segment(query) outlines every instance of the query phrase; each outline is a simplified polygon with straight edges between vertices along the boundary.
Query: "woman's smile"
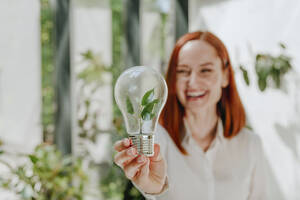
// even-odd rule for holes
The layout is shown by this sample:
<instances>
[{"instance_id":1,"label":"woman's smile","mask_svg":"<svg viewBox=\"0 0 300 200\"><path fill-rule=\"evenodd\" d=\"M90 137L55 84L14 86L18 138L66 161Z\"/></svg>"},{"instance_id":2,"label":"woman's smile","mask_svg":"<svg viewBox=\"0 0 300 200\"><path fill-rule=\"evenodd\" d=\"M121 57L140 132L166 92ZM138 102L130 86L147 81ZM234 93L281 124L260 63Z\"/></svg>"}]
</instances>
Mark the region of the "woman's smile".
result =
<instances>
[{"instance_id":1,"label":"woman's smile","mask_svg":"<svg viewBox=\"0 0 300 200\"><path fill-rule=\"evenodd\" d=\"M204 99L204 97L206 97L208 93L208 91L197 91L189 92L189 90L186 94L186 99L188 102L192 102L197 101Z\"/></svg>"}]
</instances>

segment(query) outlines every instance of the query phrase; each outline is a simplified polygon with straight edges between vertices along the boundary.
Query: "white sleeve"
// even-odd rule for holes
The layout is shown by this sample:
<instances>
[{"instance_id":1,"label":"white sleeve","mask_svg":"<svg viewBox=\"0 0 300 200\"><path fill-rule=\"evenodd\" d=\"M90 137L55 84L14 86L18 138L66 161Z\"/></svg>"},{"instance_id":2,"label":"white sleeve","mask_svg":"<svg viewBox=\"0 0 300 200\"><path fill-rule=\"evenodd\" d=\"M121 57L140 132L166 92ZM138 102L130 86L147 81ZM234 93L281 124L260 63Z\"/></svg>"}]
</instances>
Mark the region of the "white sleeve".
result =
<instances>
[{"instance_id":1,"label":"white sleeve","mask_svg":"<svg viewBox=\"0 0 300 200\"><path fill-rule=\"evenodd\" d=\"M154 137L155 143L157 143L160 145L160 149L161 153L165 160L167 157L167 151L169 136L167 132L162 126L158 124L157 127ZM149 194L144 192L136 185L132 182L134 186L138 189L147 200L156 200L160 197L161 199L165 195L169 188L168 178L168 174L166 180L166 181L161 192L157 194ZM167 160L166 161L167 163Z\"/></svg>"},{"instance_id":2,"label":"white sleeve","mask_svg":"<svg viewBox=\"0 0 300 200\"><path fill-rule=\"evenodd\" d=\"M261 138L257 135L255 135L253 140L252 142L251 149L254 155L254 166L251 179L250 192L248 198L248 200L265 200L268 198L267 191L268 193L267 187L268 179L267 181L266 164L266 160L262 145Z\"/></svg>"},{"instance_id":3,"label":"white sleeve","mask_svg":"<svg viewBox=\"0 0 300 200\"><path fill-rule=\"evenodd\" d=\"M162 154L165 159L167 158L167 153L169 152L167 152L169 140L170 140L170 136L169 136L167 131L159 124L158 123L154 138L155 142L156 143L160 145L160 150Z\"/></svg>"},{"instance_id":4,"label":"white sleeve","mask_svg":"<svg viewBox=\"0 0 300 200\"><path fill-rule=\"evenodd\" d=\"M159 197L163 198L168 190L169 189L168 178L166 178L166 181L161 192L157 194L149 194L144 192L136 185L132 182L133 184L141 193L147 200L157 200L158 196Z\"/></svg>"}]
</instances>

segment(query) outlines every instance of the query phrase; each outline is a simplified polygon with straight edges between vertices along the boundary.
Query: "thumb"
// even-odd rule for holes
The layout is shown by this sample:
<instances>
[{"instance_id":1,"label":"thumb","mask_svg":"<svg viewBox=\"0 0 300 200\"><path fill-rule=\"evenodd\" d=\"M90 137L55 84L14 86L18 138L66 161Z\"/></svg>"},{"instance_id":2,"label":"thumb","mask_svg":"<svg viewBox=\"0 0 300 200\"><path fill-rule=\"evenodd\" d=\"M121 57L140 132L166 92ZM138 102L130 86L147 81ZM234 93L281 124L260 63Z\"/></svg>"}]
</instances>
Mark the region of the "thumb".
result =
<instances>
[{"instance_id":1,"label":"thumb","mask_svg":"<svg viewBox=\"0 0 300 200\"><path fill-rule=\"evenodd\" d=\"M141 167L139 177L142 178L148 177L149 173L149 160L147 157L146 160L145 164Z\"/></svg>"},{"instance_id":2,"label":"thumb","mask_svg":"<svg viewBox=\"0 0 300 200\"><path fill-rule=\"evenodd\" d=\"M160 150L160 145L158 144L154 144L154 155L151 157L150 158L151 161L154 162L158 162L162 160L162 156Z\"/></svg>"}]
</instances>

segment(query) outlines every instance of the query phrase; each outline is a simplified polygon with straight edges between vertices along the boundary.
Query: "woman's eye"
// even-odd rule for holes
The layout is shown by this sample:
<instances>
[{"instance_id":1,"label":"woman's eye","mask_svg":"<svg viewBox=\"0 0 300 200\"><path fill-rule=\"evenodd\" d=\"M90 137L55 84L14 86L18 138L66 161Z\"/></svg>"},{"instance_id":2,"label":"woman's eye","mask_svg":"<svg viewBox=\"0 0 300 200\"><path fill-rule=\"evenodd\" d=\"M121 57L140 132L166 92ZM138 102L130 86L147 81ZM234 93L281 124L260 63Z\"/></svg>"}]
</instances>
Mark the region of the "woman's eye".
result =
<instances>
[{"instance_id":1,"label":"woman's eye","mask_svg":"<svg viewBox=\"0 0 300 200\"><path fill-rule=\"evenodd\" d=\"M202 69L201 72L203 73L207 73L213 71L210 69Z\"/></svg>"},{"instance_id":2,"label":"woman's eye","mask_svg":"<svg viewBox=\"0 0 300 200\"><path fill-rule=\"evenodd\" d=\"M177 70L176 72L179 74L188 74L190 72L186 70Z\"/></svg>"}]
</instances>

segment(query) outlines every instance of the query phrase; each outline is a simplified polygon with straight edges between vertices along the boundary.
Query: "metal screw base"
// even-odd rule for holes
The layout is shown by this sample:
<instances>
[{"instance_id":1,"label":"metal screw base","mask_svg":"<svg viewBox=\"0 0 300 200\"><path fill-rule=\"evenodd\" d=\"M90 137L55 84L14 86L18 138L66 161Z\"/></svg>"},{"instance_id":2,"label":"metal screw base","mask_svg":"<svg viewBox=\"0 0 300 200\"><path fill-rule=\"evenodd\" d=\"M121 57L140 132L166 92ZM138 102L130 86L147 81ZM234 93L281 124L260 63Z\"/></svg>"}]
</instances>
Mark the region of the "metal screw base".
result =
<instances>
[{"instance_id":1,"label":"metal screw base","mask_svg":"<svg viewBox=\"0 0 300 200\"><path fill-rule=\"evenodd\" d=\"M154 135L140 134L136 134L138 135L130 135L129 137L132 141L134 146L136 147L139 154L144 154L144 155L149 157L154 155Z\"/></svg>"}]
</instances>

